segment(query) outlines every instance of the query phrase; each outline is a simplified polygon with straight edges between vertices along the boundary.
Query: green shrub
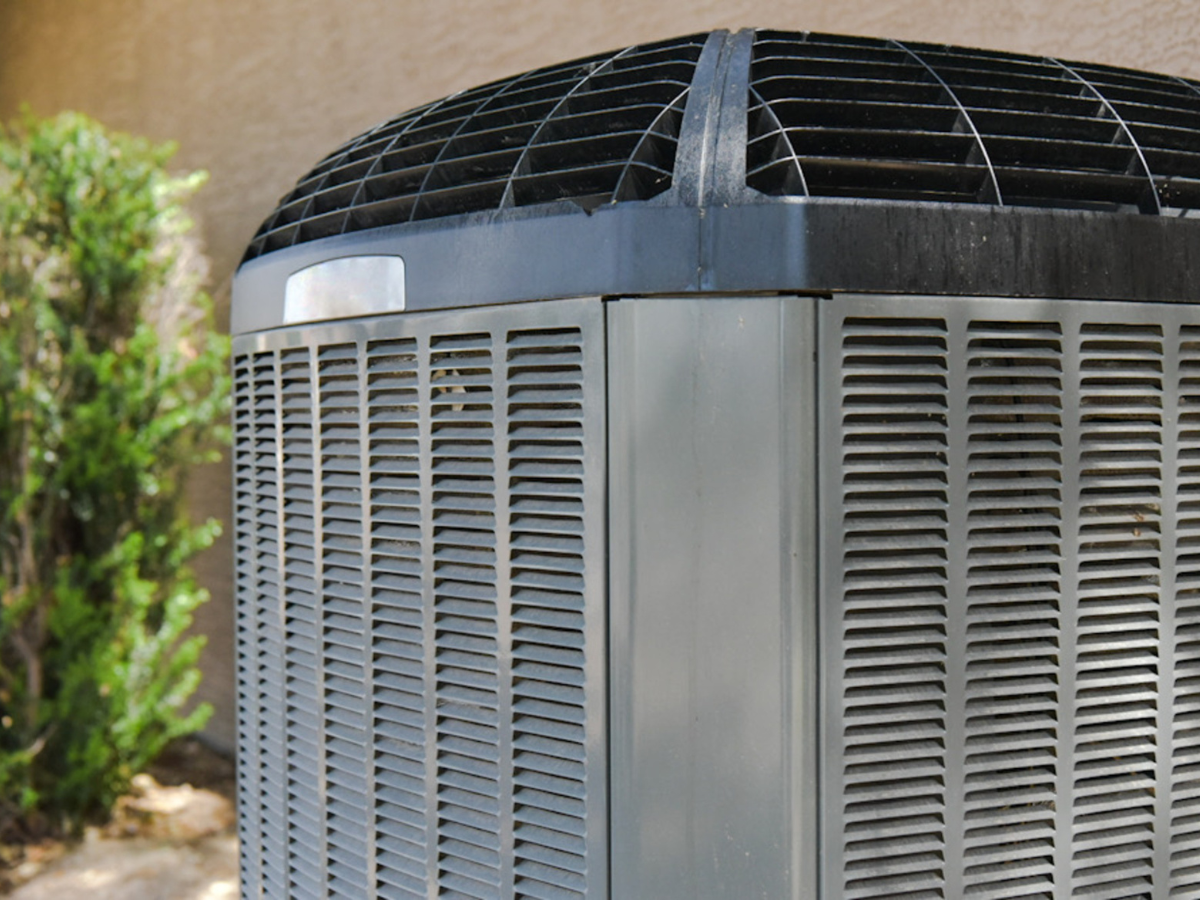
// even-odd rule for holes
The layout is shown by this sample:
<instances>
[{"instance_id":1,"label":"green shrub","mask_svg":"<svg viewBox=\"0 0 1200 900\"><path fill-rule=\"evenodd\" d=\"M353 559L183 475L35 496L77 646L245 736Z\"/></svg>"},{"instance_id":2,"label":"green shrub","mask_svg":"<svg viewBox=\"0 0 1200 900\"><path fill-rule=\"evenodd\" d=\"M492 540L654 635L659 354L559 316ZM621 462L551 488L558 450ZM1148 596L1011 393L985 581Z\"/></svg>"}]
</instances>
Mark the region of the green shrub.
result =
<instances>
[{"instance_id":1,"label":"green shrub","mask_svg":"<svg viewBox=\"0 0 1200 900\"><path fill-rule=\"evenodd\" d=\"M18 823L74 827L103 812L167 741L204 725L209 708L186 709L200 677L195 664L203 639L184 636L196 607L207 599L185 563L219 534L216 522L193 525L182 506L188 467L217 457L217 446L228 439L225 417L227 341L213 332L210 301L200 290L205 268L182 205L204 180L202 172L175 178L165 168L173 149L109 131L78 113L39 121L29 115L0 134L0 830Z\"/></svg>"}]
</instances>

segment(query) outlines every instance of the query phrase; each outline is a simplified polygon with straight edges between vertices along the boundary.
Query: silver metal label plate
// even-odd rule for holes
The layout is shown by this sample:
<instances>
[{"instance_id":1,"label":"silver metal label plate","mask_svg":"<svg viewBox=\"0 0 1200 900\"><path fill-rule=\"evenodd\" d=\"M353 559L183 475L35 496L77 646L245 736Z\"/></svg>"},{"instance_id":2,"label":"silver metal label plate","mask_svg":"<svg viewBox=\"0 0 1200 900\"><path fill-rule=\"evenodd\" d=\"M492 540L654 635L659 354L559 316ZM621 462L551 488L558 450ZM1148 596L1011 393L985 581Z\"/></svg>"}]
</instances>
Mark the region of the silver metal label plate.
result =
<instances>
[{"instance_id":1,"label":"silver metal label plate","mask_svg":"<svg viewBox=\"0 0 1200 900\"><path fill-rule=\"evenodd\" d=\"M321 262L294 273L288 278L285 289L284 324L290 324L398 312L405 310L405 266L401 256L379 256L345 257Z\"/></svg>"}]
</instances>

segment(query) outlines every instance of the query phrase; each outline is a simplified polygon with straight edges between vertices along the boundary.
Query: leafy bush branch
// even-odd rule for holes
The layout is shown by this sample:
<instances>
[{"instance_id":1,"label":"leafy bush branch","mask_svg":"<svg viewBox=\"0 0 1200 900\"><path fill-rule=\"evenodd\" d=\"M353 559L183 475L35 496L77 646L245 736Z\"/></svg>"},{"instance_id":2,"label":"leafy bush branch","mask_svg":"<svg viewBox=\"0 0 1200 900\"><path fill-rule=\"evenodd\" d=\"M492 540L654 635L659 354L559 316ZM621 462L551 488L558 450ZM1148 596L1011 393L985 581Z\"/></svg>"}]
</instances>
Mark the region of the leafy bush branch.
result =
<instances>
[{"instance_id":1,"label":"leafy bush branch","mask_svg":"<svg viewBox=\"0 0 1200 900\"><path fill-rule=\"evenodd\" d=\"M0 134L0 830L17 823L77 824L104 810L171 738L200 728L210 712L205 706L185 711L199 678L196 662L203 639L184 636L196 607L206 599L186 563L218 535L217 523L192 524L182 506L186 474L194 464L214 460L225 441L227 341L212 329L211 301L200 290L206 272L183 205L203 181L203 173L175 177L165 169L174 149L115 133L76 113L43 121L29 116Z\"/></svg>"}]
</instances>

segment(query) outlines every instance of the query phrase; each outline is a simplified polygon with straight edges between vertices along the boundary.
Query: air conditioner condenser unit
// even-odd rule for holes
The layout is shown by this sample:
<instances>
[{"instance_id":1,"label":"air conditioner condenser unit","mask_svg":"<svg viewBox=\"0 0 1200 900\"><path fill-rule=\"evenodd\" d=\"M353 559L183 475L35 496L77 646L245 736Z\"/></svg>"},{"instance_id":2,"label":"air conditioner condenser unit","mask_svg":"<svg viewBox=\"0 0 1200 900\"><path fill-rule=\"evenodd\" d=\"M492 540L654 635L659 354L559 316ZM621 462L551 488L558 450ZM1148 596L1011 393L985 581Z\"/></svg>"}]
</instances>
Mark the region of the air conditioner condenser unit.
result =
<instances>
[{"instance_id":1,"label":"air conditioner condenser unit","mask_svg":"<svg viewBox=\"0 0 1200 900\"><path fill-rule=\"evenodd\" d=\"M812 34L743 30L641 45L463 91L374 127L329 155L287 195L253 240L235 281L233 306L240 829L244 897L559 899L1200 898L1200 84L1168 76L978 50Z\"/></svg>"}]
</instances>

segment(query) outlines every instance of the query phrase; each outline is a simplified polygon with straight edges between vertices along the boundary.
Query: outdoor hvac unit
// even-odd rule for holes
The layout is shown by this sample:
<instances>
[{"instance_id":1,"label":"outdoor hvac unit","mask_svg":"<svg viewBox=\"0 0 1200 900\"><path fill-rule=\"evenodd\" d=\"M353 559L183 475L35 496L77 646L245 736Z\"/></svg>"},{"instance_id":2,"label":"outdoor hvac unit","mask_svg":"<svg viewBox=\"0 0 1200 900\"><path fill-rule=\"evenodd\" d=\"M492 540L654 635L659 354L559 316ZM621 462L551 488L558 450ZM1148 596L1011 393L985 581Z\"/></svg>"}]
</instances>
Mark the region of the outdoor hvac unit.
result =
<instances>
[{"instance_id":1,"label":"outdoor hvac unit","mask_svg":"<svg viewBox=\"0 0 1200 900\"><path fill-rule=\"evenodd\" d=\"M1200 85L1179 78L1000 53L811 34L747 31L681 38L563 64L456 94L377 126L330 155L286 197L255 238L236 279L234 300L240 823L246 897L657 900L1200 897L1200 314Z\"/></svg>"}]
</instances>

